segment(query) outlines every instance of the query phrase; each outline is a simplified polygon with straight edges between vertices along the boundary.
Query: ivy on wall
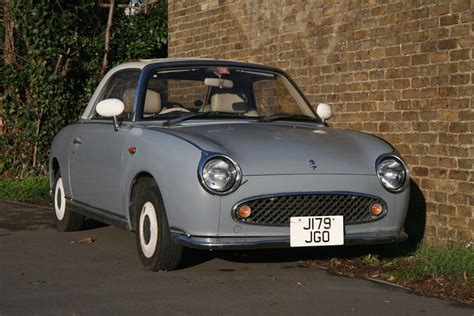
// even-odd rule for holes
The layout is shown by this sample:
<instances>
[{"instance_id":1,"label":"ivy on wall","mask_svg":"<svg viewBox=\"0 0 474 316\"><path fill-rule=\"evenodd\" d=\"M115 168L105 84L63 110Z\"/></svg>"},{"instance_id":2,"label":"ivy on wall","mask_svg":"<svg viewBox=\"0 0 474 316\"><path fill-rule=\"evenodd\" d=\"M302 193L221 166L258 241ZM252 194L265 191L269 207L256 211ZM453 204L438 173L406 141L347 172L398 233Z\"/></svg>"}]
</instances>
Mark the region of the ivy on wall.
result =
<instances>
[{"instance_id":1,"label":"ivy on wall","mask_svg":"<svg viewBox=\"0 0 474 316\"><path fill-rule=\"evenodd\" d=\"M54 136L63 126L76 120L86 105L100 79L100 75L104 53L104 31L106 27L108 12L92 0L65 1L27 0L10 1L4 0L4 22L0 30L2 38L6 38L8 28L7 22L9 17L13 23L13 52L7 50L6 42L2 48L0 87L2 94L2 107L0 117L3 123L0 144L0 173L4 176L23 176L47 173L49 147ZM126 3L115 8L110 40L109 60L112 67L127 60L166 57L167 39L167 1L154 1L146 9L131 17L124 14ZM9 1L11 8L5 7Z\"/></svg>"}]
</instances>

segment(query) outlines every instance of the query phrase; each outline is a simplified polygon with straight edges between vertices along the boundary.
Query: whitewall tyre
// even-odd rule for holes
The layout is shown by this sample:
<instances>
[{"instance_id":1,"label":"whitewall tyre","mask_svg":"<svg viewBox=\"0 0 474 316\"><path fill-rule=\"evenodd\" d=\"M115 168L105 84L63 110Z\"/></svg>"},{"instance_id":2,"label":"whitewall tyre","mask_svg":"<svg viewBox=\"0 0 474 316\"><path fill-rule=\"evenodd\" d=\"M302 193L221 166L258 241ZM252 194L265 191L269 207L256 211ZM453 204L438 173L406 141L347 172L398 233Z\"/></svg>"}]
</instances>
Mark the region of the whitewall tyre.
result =
<instances>
[{"instance_id":1,"label":"whitewall tyre","mask_svg":"<svg viewBox=\"0 0 474 316\"><path fill-rule=\"evenodd\" d=\"M60 171L57 171L54 184L53 191L53 205L55 213L55 219L57 230L62 231L76 231L81 229L83 225L84 220L84 216L82 215L67 209L66 198L63 179L61 175Z\"/></svg>"},{"instance_id":2,"label":"whitewall tyre","mask_svg":"<svg viewBox=\"0 0 474 316\"><path fill-rule=\"evenodd\" d=\"M146 258L151 258L155 252L157 244L158 238L158 223L155 209L151 201L147 201L143 206L140 214L139 229L139 233L140 245L143 253Z\"/></svg>"},{"instance_id":3,"label":"whitewall tyre","mask_svg":"<svg viewBox=\"0 0 474 316\"><path fill-rule=\"evenodd\" d=\"M167 271L176 269L179 265L182 257L183 247L177 244L172 241L167 219L162 199L158 187L155 186L141 185L132 198L134 207L135 221L136 240L139 256L142 263L145 268L150 270L157 271L162 270Z\"/></svg>"},{"instance_id":4,"label":"whitewall tyre","mask_svg":"<svg viewBox=\"0 0 474 316\"><path fill-rule=\"evenodd\" d=\"M54 207L57 220L59 221L63 220L65 213L66 207L66 203L64 189L63 181L61 177L59 177L56 181L54 195Z\"/></svg>"}]
</instances>

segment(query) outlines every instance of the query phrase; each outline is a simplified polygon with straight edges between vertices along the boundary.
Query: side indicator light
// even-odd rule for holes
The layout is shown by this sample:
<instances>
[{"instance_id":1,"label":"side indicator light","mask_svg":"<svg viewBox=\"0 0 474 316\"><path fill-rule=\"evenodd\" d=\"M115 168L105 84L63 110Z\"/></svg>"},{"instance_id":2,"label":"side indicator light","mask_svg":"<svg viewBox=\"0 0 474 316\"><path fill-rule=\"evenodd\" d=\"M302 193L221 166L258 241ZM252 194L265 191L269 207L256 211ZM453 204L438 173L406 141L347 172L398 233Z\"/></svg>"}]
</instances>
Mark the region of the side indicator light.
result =
<instances>
[{"instance_id":1,"label":"side indicator light","mask_svg":"<svg viewBox=\"0 0 474 316\"><path fill-rule=\"evenodd\" d=\"M132 155L135 154L137 149L135 148L137 147L132 146L128 148L129 155L130 154Z\"/></svg>"}]
</instances>

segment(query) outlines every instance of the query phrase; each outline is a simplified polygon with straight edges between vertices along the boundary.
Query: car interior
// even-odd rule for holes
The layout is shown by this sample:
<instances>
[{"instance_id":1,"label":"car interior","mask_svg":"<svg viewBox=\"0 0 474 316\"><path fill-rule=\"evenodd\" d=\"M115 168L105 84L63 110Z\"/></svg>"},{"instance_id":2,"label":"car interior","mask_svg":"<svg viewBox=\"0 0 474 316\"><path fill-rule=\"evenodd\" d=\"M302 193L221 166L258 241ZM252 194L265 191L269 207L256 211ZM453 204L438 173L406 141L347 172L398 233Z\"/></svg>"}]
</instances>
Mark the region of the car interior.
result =
<instances>
[{"instance_id":1,"label":"car interior","mask_svg":"<svg viewBox=\"0 0 474 316\"><path fill-rule=\"evenodd\" d=\"M175 71L170 71L153 75L149 80L144 115L145 119L175 112L209 112L236 113L251 117L258 117L259 113L257 112L255 99L252 88L252 83L258 80L265 79L272 79L274 75L268 76L262 76L257 73L247 73L234 71L225 76L226 79L221 78L224 77L215 71L215 66L207 69L190 69ZM161 107L159 112L150 112L157 109L153 107L147 102L153 102L154 98L148 99L148 95L156 92L160 97L160 103Z\"/></svg>"}]
</instances>

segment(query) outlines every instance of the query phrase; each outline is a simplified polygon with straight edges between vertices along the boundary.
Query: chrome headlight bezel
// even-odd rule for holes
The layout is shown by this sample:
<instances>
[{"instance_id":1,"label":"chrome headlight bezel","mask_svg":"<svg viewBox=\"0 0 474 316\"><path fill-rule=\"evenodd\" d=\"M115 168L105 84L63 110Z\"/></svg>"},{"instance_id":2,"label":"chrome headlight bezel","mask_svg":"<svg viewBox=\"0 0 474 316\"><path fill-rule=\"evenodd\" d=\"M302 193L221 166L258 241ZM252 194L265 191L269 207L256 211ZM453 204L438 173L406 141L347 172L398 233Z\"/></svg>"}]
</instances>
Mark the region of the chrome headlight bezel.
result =
<instances>
[{"instance_id":1,"label":"chrome headlight bezel","mask_svg":"<svg viewBox=\"0 0 474 316\"><path fill-rule=\"evenodd\" d=\"M409 174L408 169L404 161L398 155L391 153L393 154L386 154L382 155L377 159L375 167L377 176L383 188L392 193L398 193L404 191L407 187L409 183ZM389 185L380 172L380 168L383 163L390 160L397 162L401 167L403 171L403 177L400 184L397 186L393 186Z\"/></svg>"},{"instance_id":2,"label":"chrome headlight bezel","mask_svg":"<svg viewBox=\"0 0 474 316\"><path fill-rule=\"evenodd\" d=\"M229 194L233 192L238 188L241 183L242 179L242 172L240 166L231 158L227 156L219 154L215 154L213 155L207 155L206 159L201 159L198 169L198 177L201 184L204 189L208 192L215 195L224 195ZM208 180L206 178L206 173L205 168L212 162L217 161L223 161L234 168L235 172L234 178L232 179L226 187L221 190L213 188L208 184Z\"/></svg>"}]
</instances>

